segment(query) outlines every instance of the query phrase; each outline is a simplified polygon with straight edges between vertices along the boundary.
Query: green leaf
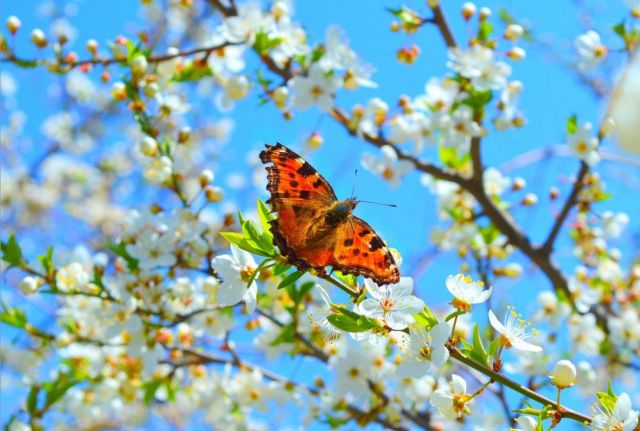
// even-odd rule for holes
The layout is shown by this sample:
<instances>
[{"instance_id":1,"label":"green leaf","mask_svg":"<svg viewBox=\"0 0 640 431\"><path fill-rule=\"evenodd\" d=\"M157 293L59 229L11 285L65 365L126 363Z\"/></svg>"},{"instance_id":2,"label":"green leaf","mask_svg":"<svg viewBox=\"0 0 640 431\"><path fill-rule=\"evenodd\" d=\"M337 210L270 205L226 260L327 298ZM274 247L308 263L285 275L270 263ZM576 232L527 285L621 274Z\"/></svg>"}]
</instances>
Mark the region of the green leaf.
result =
<instances>
[{"instance_id":1,"label":"green leaf","mask_svg":"<svg viewBox=\"0 0 640 431\"><path fill-rule=\"evenodd\" d=\"M415 314L414 317L417 323L424 327L428 330L435 326L438 322L437 318L429 308L428 306L425 306L423 310L419 313Z\"/></svg>"},{"instance_id":2,"label":"green leaf","mask_svg":"<svg viewBox=\"0 0 640 431\"><path fill-rule=\"evenodd\" d=\"M357 284L357 276L356 276L352 274L343 274L342 272L338 271L334 271L333 274L334 275L340 280L348 286L348 287L355 288Z\"/></svg>"},{"instance_id":3,"label":"green leaf","mask_svg":"<svg viewBox=\"0 0 640 431\"><path fill-rule=\"evenodd\" d=\"M304 272L296 271L294 271L286 276L279 284L276 289L281 289L285 288L290 285L292 285L300 278L304 275Z\"/></svg>"},{"instance_id":4,"label":"green leaf","mask_svg":"<svg viewBox=\"0 0 640 431\"><path fill-rule=\"evenodd\" d=\"M283 326L279 333L269 344L271 346L276 346L280 344L287 343L293 343L295 340L296 328L293 323L290 323L284 326Z\"/></svg>"},{"instance_id":5,"label":"green leaf","mask_svg":"<svg viewBox=\"0 0 640 431\"><path fill-rule=\"evenodd\" d=\"M11 307L3 306L2 312L0 314L0 321L8 325L18 328L24 328L28 322L27 318L24 312L20 309L16 307Z\"/></svg>"},{"instance_id":6,"label":"green leaf","mask_svg":"<svg viewBox=\"0 0 640 431\"><path fill-rule=\"evenodd\" d=\"M258 213L261 225L264 232L270 234L268 235L272 237L270 230L271 226L270 221L274 220L275 218L267 206L262 200L258 198L257 203Z\"/></svg>"},{"instance_id":7,"label":"green leaf","mask_svg":"<svg viewBox=\"0 0 640 431\"><path fill-rule=\"evenodd\" d=\"M234 245L241 249L260 256L270 257L270 255L261 250L261 248L253 241L245 237L242 233L232 232L220 232L220 235L228 241L229 243Z\"/></svg>"},{"instance_id":8,"label":"green leaf","mask_svg":"<svg viewBox=\"0 0 640 431\"><path fill-rule=\"evenodd\" d=\"M46 394L45 404L43 408L47 409L54 404L72 387L79 383L79 381L70 379L66 374L62 374L58 376L58 379L53 382L49 382L43 385L43 389L45 390Z\"/></svg>"},{"instance_id":9,"label":"green leaf","mask_svg":"<svg viewBox=\"0 0 640 431\"><path fill-rule=\"evenodd\" d=\"M619 24L612 26L612 30L617 34L624 40L626 40L627 33L626 31L625 20L622 20Z\"/></svg>"},{"instance_id":10,"label":"green leaf","mask_svg":"<svg viewBox=\"0 0 640 431\"><path fill-rule=\"evenodd\" d=\"M146 383L143 385L144 391L144 403L148 406L152 404L155 398L155 394L164 381L164 379L156 379Z\"/></svg>"},{"instance_id":11,"label":"green leaf","mask_svg":"<svg viewBox=\"0 0 640 431\"><path fill-rule=\"evenodd\" d=\"M479 327L477 324L474 326L473 339L473 348L474 352L476 352L478 356L482 358L482 362L486 364L487 357L487 353L484 346L480 334Z\"/></svg>"},{"instance_id":12,"label":"green leaf","mask_svg":"<svg viewBox=\"0 0 640 431\"><path fill-rule=\"evenodd\" d=\"M491 342L488 349L488 355L492 357L494 357L496 352L502 344L502 340L500 336Z\"/></svg>"},{"instance_id":13,"label":"green leaf","mask_svg":"<svg viewBox=\"0 0 640 431\"><path fill-rule=\"evenodd\" d=\"M273 268L272 273L277 276L286 272L291 268L291 265L284 263L277 263Z\"/></svg>"},{"instance_id":14,"label":"green leaf","mask_svg":"<svg viewBox=\"0 0 640 431\"><path fill-rule=\"evenodd\" d=\"M458 149L455 147L440 145L438 147L438 153L441 161L445 166L450 167L456 169L463 167L470 159L470 153L468 152L461 155L458 153Z\"/></svg>"},{"instance_id":15,"label":"green leaf","mask_svg":"<svg viewBox=\"0 0 640 431\"><path fill-rule=\"evenodd\" d=\"M337 328L349 332L364 332L379 327L378 322L373 319L368 318L346 308L335 304L331 307L339 313L331 314L326 318L330 323Z\"/></svg>"},{"instance_id":16,"label":"green leaf","mask_svg":"<svg viewBox=\"0 0 640 431\"><path fill-rule=\"evenodd\" d=\"M106 248L125 260L130 271L136 271L138 268L138 260L133 257L128 253L126 249L126 245L122 242L114 243L109 242L106 246Z\"/></svg>"},{"instance_id":17,"label":"green leaf","mask_svg":"<svg viewBox=\"0 0 640 431\"><path fill-rule=\"evenodd\" d=\"M253 48L259 55L266 55L271 49L275 48L282 43L283 39L284 38L271 36L267 33L262 31L256 34L254 43Z\"/></svg>"},{"instance_id":18,"label":"green leaf","mask_svg":"<svg viewBox=\"0 0 640 431\"><path fill-rule=\"evenodd\" d=\"M491 101L494 93L490 90L481 90L473 88L469 91L469 96L462 100L460 103L469 106L475 110L473 111L479 111Z\"/></svg>"},{"instance_id":19,"label":"green leaf","mask_svg":"<svg viewBox=\"0 0 640 431\"><path fill-rule=\"evenodd\" d=\"M309 281L304 283L297 289L296 289L293 295L293 298L296 304L299 304L307 293L312 289L315 284L315 282L311 281Z\"/></svg>"},{"instance_id":20,"label":"green leaf","mask_svg":"<svg viewBox=\"0 0 640 431\"><path fill-rule=\"evenodd\" d=\"M336 328L347 332L364 332L370 329L368 328L364 328L358 325L358 323L352 319L346 316L339 314L332 314L327 316L327 320Z\"/></svg>"},{"instance_id":21,"label":"green leaf","mask_svg":"<svg viewBox=\"0 0 640 431\"><path fill-rule=\"evenodd\" d=\"M22 261L23 255L22 251L16 239L14 234L11 234L7 241L8 242L0 242L0 248L2 252L2 258L5 262L9 263L10 267L16 266L20 265Z\"/></svg>"},{"instance_id":22,"label":"green leaf","mask_svg":"<svg viewBox=\"0 0 640 431\"><path fill-rule=\"evenodd\" d=\"M491 225L481 228L480 230L483 240L485 244L492 244L499 237L501 232L492 224L489 224Z\"/></svg>"},{"instance_id":23,"label":"green leaf","mask_svg":"<svg viewBox=\"0 0 640 431\"><path fill-rule=\"evenodd\" d=\"M46 255L38 256L38 260L41 264L45 271L46 272L44 273L48 275L53 273L53 253L54 249L53 246L50 246L45 254Z\"/></svg>"},{"instance_id":24,"label":"green leaf","mask_svg":"<svg viewBox=\"0 0 640 431\"><path fill-rule=\"evenodd\" d=\"M479 25L477 36L479 40L483 41L487 41L493 31L493 27L489 21L485 20Z\"/></svg>"},{"instance_id":25,"label":"green leaf","mask_svg":"<svg viewBox=\"0 0 640 431\"><path fill-rule=\"evenodd\" d=\"M574 114L567 120L566 125L566 130L568 135L572 135L572 134L576 133L578 127L577 122L577 116L578 115Z\"/></svg>"},{"instance_id":26,"label":"green leaf","mask_svg":"<svg viewBox=\"0 0 640 431\"><path fill-rule=\"evenodd\" d=\"M513 412L518 413L526 415L538 416L540 414L541 410L536 408L530 407L525 407L527 408L517 409Z\"/></svg>"},{"instance_id":27,"label":"green leaf","mask_svg":"<svg viewBox=\"0 0 640 431\"><path fill-rule=\"evenodd\" d=\"M26 403L27 411L32 417L35 412L36 412L37 406L37 397L41 388L38 386L32 386L29 392Z\"/></svg>"},{"instance_id":28,"label":"green leaf","mask_svg":"<svg viewBox=\"0 0 640 431\"><path fill-rule=\"evenodd\" d=\"M175 82L180 82L197 81L203 78L213 76L213 72L211 68L206 64L201 64L197 62L192 62L184 68L180 70L173 76L171 80Z\"/></svg>"},{"instance_id":29,"label":"green leaf","mask_svg":"<svg viewBox=\"0 0 640 431\"><path fill-rule=\"evenodd\" d=\"M261 253L262 255L271 256L274 254L275 250L273 243L272 237L270 233L259 232L255 224L250 220L245 220L242 224L242 230L246 237L251 239L263 253Z\"/></svg>"},{"instance_id":30,"label":"green leaf","mask_svg":"<svg viewBox=\"0 0 640 431\"><path fill-rule=\"evenodd\" d=\"M456 310L445 317L445 321L447 322L453 319L458 316L465 314L465 311L461 310Z\"/></svg>"}]
</instances>

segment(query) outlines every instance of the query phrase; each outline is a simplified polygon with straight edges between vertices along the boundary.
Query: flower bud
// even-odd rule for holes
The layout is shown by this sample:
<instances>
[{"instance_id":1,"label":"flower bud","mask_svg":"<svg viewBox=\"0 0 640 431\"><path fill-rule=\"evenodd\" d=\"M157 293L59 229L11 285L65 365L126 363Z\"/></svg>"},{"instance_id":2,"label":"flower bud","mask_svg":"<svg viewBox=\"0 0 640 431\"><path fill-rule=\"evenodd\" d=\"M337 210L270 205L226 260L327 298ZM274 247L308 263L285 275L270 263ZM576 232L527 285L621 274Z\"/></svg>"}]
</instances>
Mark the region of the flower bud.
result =
<instances>
[{"instance_id":1,"label":"flower bud","mask_svg":"<svg viewBox=\"0 0 640 431\"><path fill-rule=\"evenodd\" d=\"M203 188L205 195L206 199L210 202L219 202L223 200L223 193L221 188L214 186L208 185Z\"/></svg>"},{"instance_id":2,"label":"flower bud","mask_svg":"<svg viewBox=\"0 0 640 431\"><path fill-rule=\"evenodd\" d=\"M486 7L482 7L479 12L479 19L480 21L484 21L492 15L491 9L490 9Z\"/></svg>"},{"instance_id":3,"label":"flower bud","mask_svg":"<svg viewBox=\"0 0 640 431\"><path fill-rule=\"evenodd\" d=\"M287 102L289 95L289 91L288 87L284 86L280 86L273 91L272 95L274 102L279 109L283 109Z\"/></svg>"},{"instance_id":4,"label":"flower bud","mask_svg":"<svg viewBox=\"0 0 640 431\"><path fill-rule=\"evenodd\" d=\"M31 41L39 48L43 48L47 46L48 42L46 37L43 31L39 29L34 29L31 34Z\"/></svg>"},{"instance_id":5,"label":"flower bud","mask_svg":"<svg viewBox=\"0 0 640 431\"><path fill-rule=\"evenodd\" d=\"M515 177L513 181L512 190L515 191L522 190L526 185L526 181L521 177Z\"/></svg>"},{"instance_id":6,"label":"flower bud","mask_svg":"<svg viewBox=\"0 0 640 431\"><path fill-rule=\"evenodd\" d=\"M179 144L183 144L189 141L192 132L190 127L186 126L185 126L180 129L178 133L178 137L177 141Z\"/></svg>"},{"instance_id":7,"label":"flower bud","mask_svg":"<svg viewBox=\"0 0 640 431\"><path fill-rule=\"evenodd\" d=\"M198 177L199 181L201 187L204 187L214 181L214 174L211 170L207 169L203 169L205 170L202 170Z\"/></svg>"},{"instance_id":8,"label":"flower bud","mask_svg":"<svg viewBox=\"0 0 640 431\"><path fill-rule=\"evenodd\" d=\"M551 200L555 200L559 196L559 192L560 193L558 188L554 186L552 186L549 191L549 197Z\"/></svg>"},{"instance_id":9,"label":"flower bud","mask_svg":"<svg viewBox=\"0 0 640 431\"><path fill-rule=\"evenodd\" d=\"M524 30L522 26L518 24L509 24L505 30L504 37L505 39L515 41L519 39L524 33Z\"/></svg>"},{"instance_id":10,"label":"flower bud","mask_svg":"<svg viewBox=\"0 0 640 431\"><path fill-rule=\"evenodd\" d=\"M286 2L282 1L275 1L272 6L271 8L271 12L275 20L277 21L284 16L287 16L289 13L289 8Z\"/></svg>"},{"instance_id":11,"label":"flower bud","mask_svg":"<svg viewBox=\"0 0 640 431\"><path fill-rule=\"evenodd\" d=\"M521 60L526 57L526 53L524 49L520 47L513 47L507 52L507 56L513 61L517 61Z\"/></svg>"},{"instance_id":12,"label":"flower bud","mask_svg":"<svg viewBox=\"0 0 640 431\"><path fill-rule=\"evenodd\" d=\"M20 283L20 289L23 294L27 295L35 293L42 283L38 278L31 276L25 276Z\"/></svg>"},{"instance_id":13,"label":"flower bud","mask_svg":"<svg viewBox=\"0 0 640 431\"><path fill-rule=\"evenodd\" d=\"M126 87L124 83L120 82L115 82L112 87L112 92L111 90L112 97L116 100L122 101L127 99Z\"/></svg>"},{"instance_id":14,"label":"flower bud","mask_svg":"<svg viewBox=\"0 0 640 431\"><path fill-rule=\"evenodd\" d=\"M397 53L397 59L401 62L407 64L413 64L417 58L420 53L420 48L414 44L409 47L401 48Z\"/></svg>"},{"instance_id":15,"label":"flower bud","mask_svg":"<svg viewBox=\"0 0 640 431\"><path fill-rule=\"evenodd\" d=\"M572 362L568 360L561 360L556 363L553 373L552 378L552 384L556 386L561 389L569 387L575 384L576 382L577 371L576 368Z\"/></svg>"},{"instance_id":16,"label":"flower bud","mask_svg":"<svg viewBox=\"0 0 640 431\"><path fill-rule=\"evenodd\" d=\"M130 65L131 71L134 76L140 77L146 73L148 66L147 58L143 55L138 55L131 60Z\"/></svg>"},{"instance_id":17,"label":"flower bud","mask_svg":"<svg viewBox=\"0 0 640 431\"><path fill-rule=\"evenodd\" d=\"M470 2L467 2L463 4L462 9L462 14L465 20L468 21L471 19L476 12L477 8L476 8L475 4L474 4Z\"/></svg>"},{"instance_id":18,"label":"flower bud","mask_svg":"<svg viewBox=\"0 0 640 431\"><path fill-rule=\"evenodd\" d=\"M249 87L249 82L246 76L241 75L239 76L233 76L226 82L225 89L225 93L228 98L232 100L240 100L244 98L248 93Z\"/></svg>"},{"instance_id":19,"label":"flower bud","mask_svg":"<svg viewBox=\"0 0 640 431\"><path fill-rule=\"evenodd\" d=\"M323 139L322 135L317 132L314 132L307 138L306 143L311 149L316 149L320 147L323 143Z\"/></svg>"},{"instance_id":20,"label":"flower bud","mask_svg":"<svg viewBox=\"0 0 640 431\"><path fill-rule=\"evenodd\" d=\"M6 24L7 28L9 32L13 35L15 35L21 26L21 22L20 19L15 16L11 16L7 19Z\"/></svg>"},{"instance_id":21,"label":"flower bud","mask_svg":"<svg viewBox=\"0 0 640 431\"><path fill-rule=\"evenodd\" d=\"M158 145L156 140L149 136L144 136L140 142L140 151L147 156L152 157L156 156L158 152Z\"/></svg>"},{"instance_id":22,"label":"flower bud","mask_svg":"<svg viewBox=\"0 0 640 431\"><path fill-rule=\"evenodd\" d=\"M92 39L91 39L86 42L86 47L87 51L91 53L92 55L96 55L97 53L98 47L98 43L96 40Z\"/></svg>"},{"instance_id":23,"label":"flower bud","mask_svg":"<svg viewBox=\"0 0 640 431\"><path fill-rule=\"evenodd\" d=\"M524 198L521 203L525 206L532 206L538 203L538 198L535 194L531 193L528 193Z\"/></svg>"},{"instance_id":24,"label":"flower bud","mask_svg":"<svg viewBox=\"0 0 640 431\"><path fill-rule=\"evenodd\" d=\"M614 119L610 116L607 116L602 123L599 134L603 138L607 136L615 127L615 123Z\"/></svg>"}]
</instances>

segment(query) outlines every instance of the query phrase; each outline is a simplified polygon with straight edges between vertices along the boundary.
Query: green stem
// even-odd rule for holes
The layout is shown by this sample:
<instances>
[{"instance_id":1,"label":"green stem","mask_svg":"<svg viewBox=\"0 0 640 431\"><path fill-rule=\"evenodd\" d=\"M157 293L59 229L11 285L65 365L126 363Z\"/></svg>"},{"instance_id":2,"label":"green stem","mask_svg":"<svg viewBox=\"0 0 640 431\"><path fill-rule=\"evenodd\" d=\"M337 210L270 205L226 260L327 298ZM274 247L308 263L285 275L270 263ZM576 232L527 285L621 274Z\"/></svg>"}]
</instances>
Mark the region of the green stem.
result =
<instances>
[{"instance_id":1,"label":"green stem","mask_svg":"<svg viewBox=\"0 0 640 431\"><path fill-rule=\"evenodd\" d=\"M582 423L589 424L592 422L592 418L570 409L560 406L558 407L556 401L550 399L541 395L534 391L513 381L506 377L494 371L488 367L464 355L461 351L454 347L450 349L450 354L452 358L476 370L489 377L493 380L504 385L517 392L541 404L556 408L561 411L562 416Z\"/></svg>"},{"instance_id":2,"label":"green stem","mask_svg":"<svg viewBox=\"0 0 640 431\"><path fill-rule=\"evenodd\" d=\"M261 262L253 273L252 273L250 278L247 284L247 287L251 286L251 285L255 280L259 274L262 269L264 269L268 268L272 266L266 267L265 265L270 262L274 262L274 258L267 258Z\"/></svg>"}]
</instances>

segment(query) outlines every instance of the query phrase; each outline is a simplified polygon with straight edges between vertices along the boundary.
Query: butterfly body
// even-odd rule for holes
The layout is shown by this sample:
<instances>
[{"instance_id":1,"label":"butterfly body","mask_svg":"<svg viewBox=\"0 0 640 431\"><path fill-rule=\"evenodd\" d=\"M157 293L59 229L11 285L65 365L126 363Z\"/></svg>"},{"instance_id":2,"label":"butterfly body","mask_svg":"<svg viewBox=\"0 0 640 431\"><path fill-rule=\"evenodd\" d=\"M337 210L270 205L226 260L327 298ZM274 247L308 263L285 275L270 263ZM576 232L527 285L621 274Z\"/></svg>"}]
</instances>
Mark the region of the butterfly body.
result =
<instances>
[{"instance_id":1,"label":"butterfly body","mask_svg":"<svg viewBox=\"0 0 640 431\"><path fill-rule=\"evenodd\" d=\"M274 164L267 167L268 177L267 190L272 194L267 202L278 215L270 224L275 244L290 263L302 270L313 268L320 274L325 274L327 266L347 274L363 275L370 278L379 284L390 284L399 282L399 271L394 259L385 243L365 221L352 214L358 202L354 197L339 201L330 184L307 162L285 146L278 144L274 146L266 145L266 149L259 154L262 162Z\"/></svg>"}]
</instances>

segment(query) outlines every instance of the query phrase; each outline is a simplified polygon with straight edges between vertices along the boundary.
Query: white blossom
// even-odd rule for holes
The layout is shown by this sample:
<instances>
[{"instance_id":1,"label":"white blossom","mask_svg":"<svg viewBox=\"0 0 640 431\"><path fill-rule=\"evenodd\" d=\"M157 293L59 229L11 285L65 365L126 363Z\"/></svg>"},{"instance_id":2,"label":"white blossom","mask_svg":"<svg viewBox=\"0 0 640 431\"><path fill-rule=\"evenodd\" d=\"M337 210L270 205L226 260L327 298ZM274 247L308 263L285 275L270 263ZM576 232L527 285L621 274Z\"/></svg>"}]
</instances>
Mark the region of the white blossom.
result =
<instances>
[{"instance_id":1,"label":"white blossom","mask_svg":"<svg viewBox=\"0 0 640 431\"><path fill-rule=\"evenodd\" d=\"M499 321L491 309L489 312L489 320L492 327L502 335L505 348L513 347L519 350L534 352L542 351L542 347L529 343L526 340L535 334L529 330L530 323L523 320L520 315L511 308L507 310L504 323Z\"/></svg>"},{"instance_id":2,"label":"white blossom","mask_svg":"<svg viewBox=\"0 0 640 431\"><path fill-rule=\"evenodd\" d=\"M367 292L373 297L364 299L358 306L358 311L368 317L383 320L391 329L400 330L407 328L413 320L413 315L421 311L425 305L423 301L411 294L413 287L413 280L409 277L402 277L398 283L384 286L379 286L368 279L365 279L365 285Z\"/></svg>"},{"instance_id":3,"label":"white blossom","mask_svg":"<svg viewBox=\"0 0 640 431\"><path fill-rule=\"evenodd\" d=\"M219 304L225 306L235 305L241 301L245 301L247 309L252 312L256 309L257 284L254 279L248 287L247 284L255 271L257 266L251 254L232 245L231 248L232 255L215 256L212 261L212 267L222 278L222 282L217 293L217 299Z\"/></svg>"}]
</instances>

